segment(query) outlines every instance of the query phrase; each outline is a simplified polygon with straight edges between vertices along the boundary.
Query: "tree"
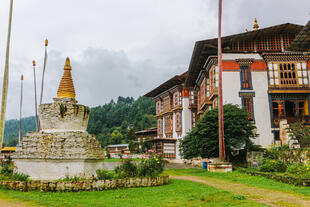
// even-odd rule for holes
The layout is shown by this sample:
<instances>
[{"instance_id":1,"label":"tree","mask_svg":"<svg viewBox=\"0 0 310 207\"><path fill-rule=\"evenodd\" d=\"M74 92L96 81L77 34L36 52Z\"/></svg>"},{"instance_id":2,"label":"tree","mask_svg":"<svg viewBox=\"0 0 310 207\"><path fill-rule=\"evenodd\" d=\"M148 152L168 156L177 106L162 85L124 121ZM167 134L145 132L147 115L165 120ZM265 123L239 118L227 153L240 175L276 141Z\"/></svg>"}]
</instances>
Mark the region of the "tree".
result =
<instances>
[{"instance_id":1,"label":"tree","mask_svg":"<svg viewBox=\"0 0 310 207\"><path fill-rule=\"evenodd\" d=\"M297 140L300 145L301 148L310 147L310 127L305 125L305 123L303 122L296 122L292 124L289 129L290 134L290 138L295 139Z\"/></svg>"},{"instance_id":2,"label":"tree","mask_svg":"<svg viewBox=\"0 0 310 207\"><path fill-rule=\"evenodd\" d=\"M185 137L181 144L181 152L186 159L197 157L207 158L214 157L218 157L218 112L218 108L207 111L197 123L195 128ZM254 138L257 136L254 132L255 127L252 122L248 118L249 114L244 110L239 108L238 105L226 104L228 105L224 105L224 127L225 147L225 151L229 160L235 159L231 152L235 149L249 149L253 147L253 143L250 138Z\"/></svg>"}]
</instances>

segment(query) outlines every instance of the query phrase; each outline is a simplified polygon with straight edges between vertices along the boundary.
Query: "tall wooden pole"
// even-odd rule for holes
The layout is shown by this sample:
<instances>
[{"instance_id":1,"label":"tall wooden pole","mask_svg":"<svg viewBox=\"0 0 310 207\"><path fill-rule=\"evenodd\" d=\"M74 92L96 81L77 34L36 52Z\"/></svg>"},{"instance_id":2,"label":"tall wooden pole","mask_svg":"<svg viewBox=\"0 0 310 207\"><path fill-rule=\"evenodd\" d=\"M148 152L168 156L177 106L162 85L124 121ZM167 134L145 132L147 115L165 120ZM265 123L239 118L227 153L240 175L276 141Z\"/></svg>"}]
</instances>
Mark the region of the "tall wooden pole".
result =
<instances>
[{"instance_id":1,"label":"tall wooden pole","mask_svg":"<svg viewBox=\"0 0 310 207\"><path fill-rule=\"evenodd\" d=\"M37 98L36 83L36 77L35 68L36 64L34 59L33 61L33 65L34 79L34 86L35 102L35 113L36 127L36 131L39 131L39 126L37 112Z\"/></svg>"},{"instance_id":2,"label":"tall wooden pole","mask_svg":"<svg viewBox=\"0 0 310 207\"><path fill-rule=\"evenodd\" d=\"M6 54L5 65L4 76L2 92L1 110L0 125L0 146L2 150L2 148L3 140L5 124L5 117L7 101L8 88L9 64L9 56L10 48L11 30L12 19L13 5L13 0L10 0L10 6L9 21L8 32L7 43Z\"/></svg>"},{"instance_id":3,"label":"tall wooden pole","mask_svg":"<svg viewBox=\"0 0 310 207\"><path fill-rule=\"evenodd\" d=\"M22 134L22 108L23 92L23 75L21 75L21 89L20 104L20 116L19 131L19 145L21 144Z\"/></svg>"},{"instance_id":4,"label":"tall wooden pole","mask_svg":"<svg viewBox=\"0 0 310 207\"><path fill-rule=\"evenodd\" d=\"M222 63L222 53L221 34L222 10L222 0L219 0L218 23L218 58L219 78L219 86L218 105L218 111L219 131L219 157L221 161L224 161L225 159L225 152L224 133L224 128L223 109L223 100L222 81L222 72L223 68Z\"/></svg>"},{"instance_id":5,"label":"tall wooden pole","mask_svg":"<svg viewBox=\"0 0 310 207\"><path fill-rule=\"evenodd\" d=\"M43 94L44 84L44 80L45 72L47 61L47 51L48 41L46 38L45 43L45 49L44 62L42 76L41 90L40 99L40 104L42 104Z\"/></svg>"}]
</instances>

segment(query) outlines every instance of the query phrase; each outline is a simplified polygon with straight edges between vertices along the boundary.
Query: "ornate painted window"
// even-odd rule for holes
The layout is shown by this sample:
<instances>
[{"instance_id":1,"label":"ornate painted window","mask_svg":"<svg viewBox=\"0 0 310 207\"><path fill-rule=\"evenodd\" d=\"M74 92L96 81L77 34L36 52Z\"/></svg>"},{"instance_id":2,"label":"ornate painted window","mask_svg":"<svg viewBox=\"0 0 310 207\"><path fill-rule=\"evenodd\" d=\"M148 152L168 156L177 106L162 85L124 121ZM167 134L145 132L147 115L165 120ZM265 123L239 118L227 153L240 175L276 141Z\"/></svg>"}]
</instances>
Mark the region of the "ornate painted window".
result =
<instances>
[{"instance_id":1,"label":"ornate painted window","mask_svg":"<svg viewBox=\"0 0 310 207\"><path fill-rule=\"evenodd\" d=\"M178 132L182 131L182 113L181 112L177 112L175 116L176 116L176 131Z\"/></svg>"},{"instance_id":2,"label":"ornate painted window","mask_svg":"<svg viewBox=\"0 0 310 207\"><path fill-rule=\"evenodd\" d=\"M242 107L249 113L248 119L250 120L254 120L254 114L253 97L256 95L252 92L250 93L239 93L239 95L241 98Z\"/></svg>"},{"instance_id":3,"label":"ornate painted window","mask_svg":"<svg viewBox=\"0 0 310 207\"><path fill-rule=\"evenodd\" d=\"M251 76L250 66L248 65L240 65L240 73L241 85L241 89L246 90L248 90L252 89L252 85Z\"/></svg>"},{"instance_id":4,"label":"ornate painted window","mask_svg":"<svg viewBox=\"0 0 310 207\"><path fill-rule=\"evenodd\" d=\"M281 87L285 88L290 87L305 87L309 86L308 79L308 74L306 64L305 62L276 62L274 63L270 63L268 64L269 76L269 86L272 87Z\"/></svg>"}]
</instances>

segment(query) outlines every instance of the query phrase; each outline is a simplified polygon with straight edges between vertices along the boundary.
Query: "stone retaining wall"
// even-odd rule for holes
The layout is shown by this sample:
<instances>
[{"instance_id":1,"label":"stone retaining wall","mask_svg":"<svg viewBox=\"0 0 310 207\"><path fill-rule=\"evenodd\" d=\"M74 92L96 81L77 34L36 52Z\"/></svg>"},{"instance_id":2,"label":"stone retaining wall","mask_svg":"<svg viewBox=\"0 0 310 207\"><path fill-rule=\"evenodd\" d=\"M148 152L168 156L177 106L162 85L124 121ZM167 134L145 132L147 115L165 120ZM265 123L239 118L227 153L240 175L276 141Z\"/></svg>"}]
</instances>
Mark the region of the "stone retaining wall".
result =
<instances>
[{"instance_id":1,"label":"stone retaining wall","mask_svg":"<svg viewBox=\"0 0 310 207\"><path fill-rule=\"evenodd\" d=\"M128 178L112 180L95 180L73 181L0 181L0 187L5 187L12 190L22 191L26 191L39 190L42 192L66 192L89 191L99 191L111 189L125 188L138 187L145 187L158 186L168 184L169 180L169 176L162 176L154 178Z\"/></svg>"}]
</instances>

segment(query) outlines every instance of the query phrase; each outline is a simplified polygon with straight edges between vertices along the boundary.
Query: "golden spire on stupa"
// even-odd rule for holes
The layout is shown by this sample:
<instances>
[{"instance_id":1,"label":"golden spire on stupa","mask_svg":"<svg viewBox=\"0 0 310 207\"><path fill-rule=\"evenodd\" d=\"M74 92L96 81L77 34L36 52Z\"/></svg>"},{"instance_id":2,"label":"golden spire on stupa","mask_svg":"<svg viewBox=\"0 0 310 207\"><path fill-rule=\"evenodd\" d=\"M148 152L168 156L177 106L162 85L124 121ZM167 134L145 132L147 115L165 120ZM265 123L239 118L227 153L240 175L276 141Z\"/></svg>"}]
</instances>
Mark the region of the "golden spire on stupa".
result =
<instances>
[{"instance_id":1,"label":"golden spire on stupa","mask_svg":"<svg viewBox=\"0 0 310 207\"><path fill-rule=\"evenodd\" d=\"M257 22L257 21L256 17L254 21L253 29L256 30L260 27L259 26Z\"/></svg>"},{"instance_id":2,"label":"golden spire on stupa","mask_svg":"<svg viewBox=\"0 0 310 207\"><path fill-rule=\"evenodd\" d=\"M57 96L59 98L71 98L75 99L75 91L71 74L71 68L70 59L67 57L64 68L64 72L58 89Z\"/></svg>"}]
</instances>

